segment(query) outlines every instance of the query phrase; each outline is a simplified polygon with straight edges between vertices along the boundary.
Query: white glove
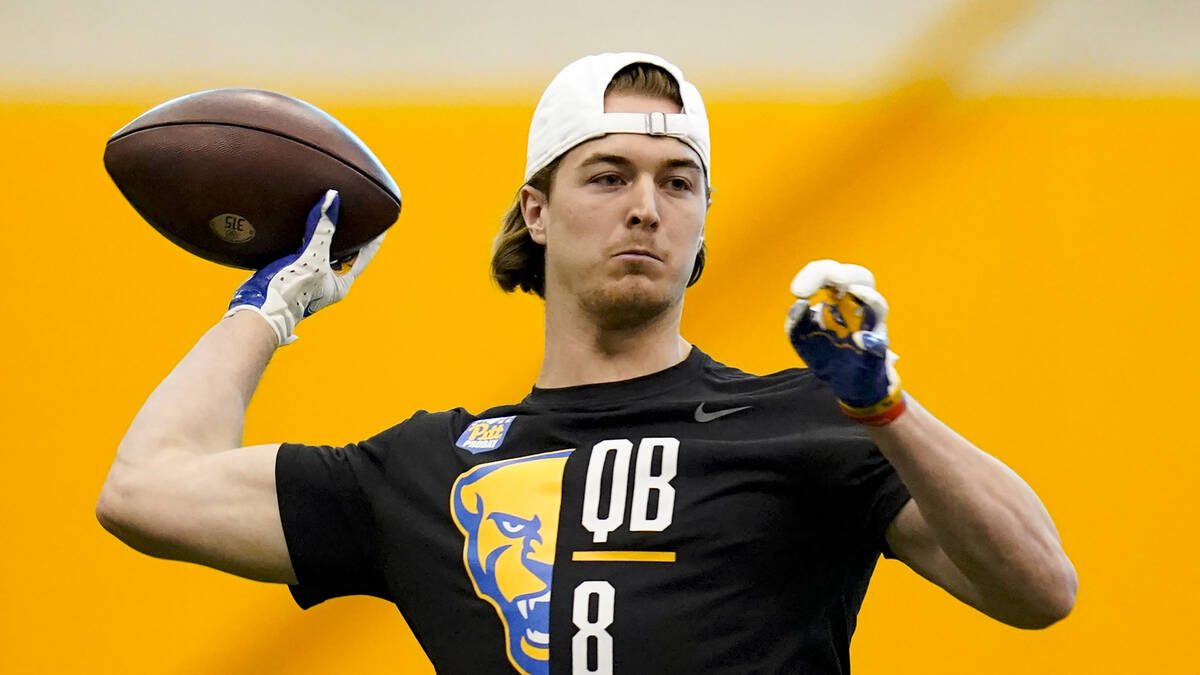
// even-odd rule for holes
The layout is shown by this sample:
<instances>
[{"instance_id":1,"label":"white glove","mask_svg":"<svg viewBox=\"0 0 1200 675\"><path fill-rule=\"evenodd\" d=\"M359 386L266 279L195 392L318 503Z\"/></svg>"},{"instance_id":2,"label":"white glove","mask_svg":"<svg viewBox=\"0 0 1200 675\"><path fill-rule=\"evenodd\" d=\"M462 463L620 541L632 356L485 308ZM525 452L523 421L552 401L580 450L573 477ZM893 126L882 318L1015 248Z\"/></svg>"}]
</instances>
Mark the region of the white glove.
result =
<instances>
[{"instance_id":1,"label":"white glove","mask_svg":"<svg viewBox=\"0 0 1200 675\"><path fill-rule=\"evenodd\" d=\"M293 332L300 320L345 297L354 281L374 256L384 238L382 234L366 244L350 258L330 263L330 248L339 212L340 198L337 191L330 189L311 210L307 218L303 243L298 253L286 256L259 270L237 289L225 317L240 311L254 311L264 318L275 332L278 346L289 344L297 339Z\"/></svg>"}]
</instances>

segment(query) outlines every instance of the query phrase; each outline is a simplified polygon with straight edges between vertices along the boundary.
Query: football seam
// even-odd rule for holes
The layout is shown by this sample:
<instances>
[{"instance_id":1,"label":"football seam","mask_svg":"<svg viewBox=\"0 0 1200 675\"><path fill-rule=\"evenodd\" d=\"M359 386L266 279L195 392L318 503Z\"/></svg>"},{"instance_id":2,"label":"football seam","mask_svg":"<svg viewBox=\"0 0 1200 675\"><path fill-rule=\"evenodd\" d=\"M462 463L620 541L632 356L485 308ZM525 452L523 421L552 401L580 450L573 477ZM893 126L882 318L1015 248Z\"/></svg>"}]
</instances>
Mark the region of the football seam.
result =
<instances>
[{"instance_id":1,"label":"football seam","mask_svg":"<svg viewBox=\"0 0 1200 675\"><path fill-rule=\"evenodd\" d=\"M295 142L312 149L344 165L373 183L385 194L400 207L401 203L398 187L397 195L393 196L390 188L358 167L327 151L311 143L290 135L254 126L231 123L215 122L166 122L133 130L121 135L110 138L106 145L110 146L116 142L144 132L168 127L181 126L211 126L239 128L264 133ZM379 166L383 168L381 161Z\"/></svg>"}]
</instances>

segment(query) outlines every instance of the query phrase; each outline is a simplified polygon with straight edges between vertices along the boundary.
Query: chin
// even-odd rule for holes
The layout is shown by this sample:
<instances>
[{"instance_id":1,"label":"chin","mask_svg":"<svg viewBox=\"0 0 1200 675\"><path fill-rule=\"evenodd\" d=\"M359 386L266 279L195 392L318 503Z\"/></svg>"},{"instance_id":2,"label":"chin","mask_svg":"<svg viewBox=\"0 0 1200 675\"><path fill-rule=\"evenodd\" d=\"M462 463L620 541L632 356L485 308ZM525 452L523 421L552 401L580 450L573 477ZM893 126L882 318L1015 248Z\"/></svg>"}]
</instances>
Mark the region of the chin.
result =
<instances>
[{"instance_id":1,"label":"chin","mask_svg":"<svg viewBox=\"0 0 1200 675\"><path fill-rule=\"evenodd\" d=\"M650 322L675 306L682 298L682 288L663 289L661 283L655 283L646 277L631 275L595 289L580 298L581 306L591 315L597 318L597 323L607 329L633 328Z\"/></svg>"}]
</instances>

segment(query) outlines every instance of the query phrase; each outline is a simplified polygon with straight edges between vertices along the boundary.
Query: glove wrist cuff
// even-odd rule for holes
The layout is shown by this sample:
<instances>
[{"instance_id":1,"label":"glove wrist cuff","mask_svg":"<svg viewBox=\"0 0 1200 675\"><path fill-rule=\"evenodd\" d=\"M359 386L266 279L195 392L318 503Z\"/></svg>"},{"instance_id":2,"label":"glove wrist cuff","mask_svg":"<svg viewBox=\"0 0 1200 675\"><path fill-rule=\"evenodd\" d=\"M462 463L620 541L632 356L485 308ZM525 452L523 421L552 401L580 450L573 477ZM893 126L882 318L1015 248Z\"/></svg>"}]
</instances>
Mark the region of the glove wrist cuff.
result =
<instances>
[{"instance_id":1,"label":"glove wrist cuff","mask_svg":"<svg viewBox=\"0 0 1200 675\"><path fill-rule=\"evenodd\" d=\"M265 311L261 308L250 304L232 306L222 317L227 318L240 311L251 311L263 318L271 328L275 334L278 346L284 346L293 342L298 338L291 331L286 319L276 314Z\"/></svg>"},{"instance_id":2,"label":"glove wrist cuff","mask_svg":"<svg viewBox=\"0 0 1200 675\"><path fill-rule=\"evenodd\" d=\"M860 407L851 406L840 400L838 402L843 413L848 417L862 424L873 426L883 426L889 424L905 412L906 406L904 392L897 386L894 391L882 400L870 406Z\"/></svg>"}]
</instances>

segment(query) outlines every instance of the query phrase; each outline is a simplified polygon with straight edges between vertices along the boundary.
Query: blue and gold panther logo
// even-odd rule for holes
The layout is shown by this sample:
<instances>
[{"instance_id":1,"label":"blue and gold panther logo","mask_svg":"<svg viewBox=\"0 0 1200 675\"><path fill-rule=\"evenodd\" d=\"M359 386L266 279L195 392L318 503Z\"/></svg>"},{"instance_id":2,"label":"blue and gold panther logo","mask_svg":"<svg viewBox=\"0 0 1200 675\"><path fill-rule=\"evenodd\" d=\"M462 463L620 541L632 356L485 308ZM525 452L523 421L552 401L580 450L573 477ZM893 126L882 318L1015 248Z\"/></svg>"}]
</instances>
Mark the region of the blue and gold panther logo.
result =
<instances>
[{"instance_id":1,"label":"blue and gold panther logo","mask_svg":"<svg viewBox=\"0 0 1200 675\"><path fill-rule=\"evenodd\" d=\"M464 564L478 595L494 606L505 629L507 654L513 665L525 675L547 675L549 668L549 603L561 497L561 485L564 468L571 449L478 465L461 475L452 489L451 512L456 524L464 536Z\"/></svg>"}]
</instances>

